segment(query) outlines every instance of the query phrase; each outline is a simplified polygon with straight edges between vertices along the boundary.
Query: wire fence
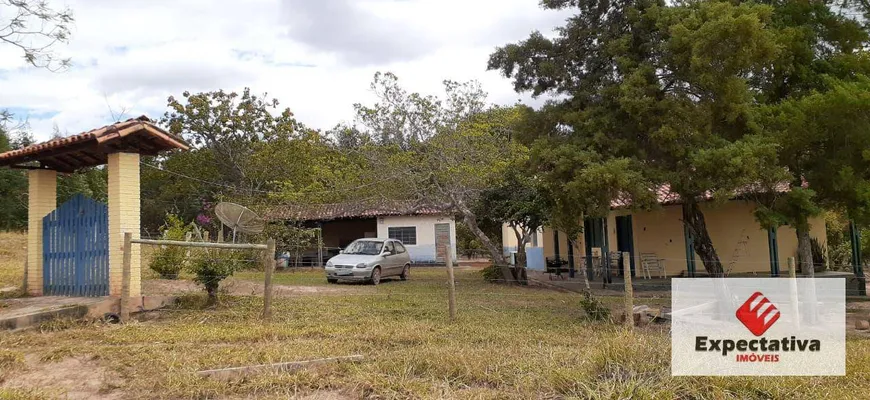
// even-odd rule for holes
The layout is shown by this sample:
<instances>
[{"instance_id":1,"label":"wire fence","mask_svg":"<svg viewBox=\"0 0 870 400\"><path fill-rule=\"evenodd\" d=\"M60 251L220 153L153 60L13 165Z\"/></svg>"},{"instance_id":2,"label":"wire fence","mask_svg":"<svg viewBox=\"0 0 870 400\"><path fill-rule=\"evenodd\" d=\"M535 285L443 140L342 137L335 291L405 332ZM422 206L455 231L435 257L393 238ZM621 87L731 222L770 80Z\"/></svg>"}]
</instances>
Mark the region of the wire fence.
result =
<instances>
[{"instance_id":1,"label":"wire fence","mask_svg":"<svg viewBox=\"0 0 870 400\"><path fill-rule=\"evenodd\" d=\"M186 318L199 319L201 323L220 316L242 319L259 318L272 320L272 298L283 299L280 318L286 319L289 311L293 318L322 318L309 307L287 308L286 299L292 299L292 304L315 303L328 310L330 323L355 323L363 314L355 304L375 305L380 312L393 313L402 310L418 310L428 317L442 313L451 321L466 312L480 318L504 316L508 314L546 312L554 313L565 312L578 317L606 309L610 319L631 327L662 314L669 305L671 282L676 269L668 269L665 278L640 278L641 264L636 262L633 277L631 257L591 257L592 264L600 267L597 271L588 269L585 256L574 257L575 267L572 278L569 271L527 271L526 287L517 285L516 268L506 267L484 273L484 269L459 265L455 272L451 260L446 268L413 266L410 281L385 273L385 282L376 287L365 281L334 284L327 278L326 271L318 266L306 268L280 268L282 260L274 245L252 244L250 248L207 248L216 243L199 243L204 247L178 253L177 273L173 275L160 274L152 268L163 252L180 244L144 239L142 245L142 269L147 271L140 290L144 296L164 296L179 297L181 301L163 311ZM850 273L827 271L815 275L820 279L831 277L847 278L847 295L866 296L866 281ZM769 263L751 263L760 269L744 276L780 278L800 277L793 258L789 258L778 277L769 271ZM218 308L218 314L200 312L214 305L208 301L212 296L228 300L227 306ZM698 315L702 316L716 312L701 310ZM665 261L686 261L679 258ZM207 289L213 283L214 291Z\"/></svg>"}]
</instances>

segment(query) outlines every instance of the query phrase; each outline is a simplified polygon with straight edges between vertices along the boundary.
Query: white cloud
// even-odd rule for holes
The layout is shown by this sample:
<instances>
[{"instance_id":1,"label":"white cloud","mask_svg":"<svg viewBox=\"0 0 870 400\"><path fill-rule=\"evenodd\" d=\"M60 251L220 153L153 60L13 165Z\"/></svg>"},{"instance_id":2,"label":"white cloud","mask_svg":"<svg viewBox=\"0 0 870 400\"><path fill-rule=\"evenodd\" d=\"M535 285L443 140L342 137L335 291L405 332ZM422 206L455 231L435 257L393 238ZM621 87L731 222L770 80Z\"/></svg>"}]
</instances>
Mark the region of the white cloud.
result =
<instances>
[{"instance_id":1,"label":"white cloud","mask_svg":"<svg viewBox=\"0 0 870 400\"><path fill-rule=\"evenodd\" d=\"M13 49L0 45L0 107L31 116L30 121L37 139L47 139L55 123L61 130L75 133L111 122L109 108L126 109L128 117L145 114L158 119L165 110L166 98L184 91L239 90L246 86L258 93L267 92L296 113L298 119L307 125L324 129L353 119L352 103L372 101L368 85L375 71L394 71L408 90L440 94L442 79L480 80L494 103L512 103L519 99L535 105L542 102L513 92L511 83L496 72L485 70L488 57L496 46L523 39L533 30L550 31L567 17L566 13L538 9L537 0L272 0L233 1L201 0L176 1L66 0L75 13L76 24L70 44L57 50L73 59L74 67L65 73L52 73L27 67Z\"/></svg>"}]
</instances>

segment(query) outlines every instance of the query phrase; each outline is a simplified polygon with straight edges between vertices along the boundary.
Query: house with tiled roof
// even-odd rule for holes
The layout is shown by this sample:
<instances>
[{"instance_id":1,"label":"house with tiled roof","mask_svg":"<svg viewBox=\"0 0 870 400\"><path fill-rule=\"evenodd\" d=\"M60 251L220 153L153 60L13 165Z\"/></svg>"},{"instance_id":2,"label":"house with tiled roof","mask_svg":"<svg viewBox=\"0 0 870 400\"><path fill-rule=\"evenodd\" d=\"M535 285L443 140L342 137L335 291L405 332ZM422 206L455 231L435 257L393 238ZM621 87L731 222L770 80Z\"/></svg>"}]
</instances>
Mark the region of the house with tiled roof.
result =
<instances>
[{"instance_id":1,"label":"house with tiled roof","mask_svg":"<svg viewBox=\"0 0 870 400\"><path fill-rule=\"evenodd\" d=\"M687 233L682 222L682 204L679 196L664 185L656 189L659 207L648 211L635 211L630 209L630 202L625 199L616 199L611 202L611 209L607 218L589 218L584 220L584 232L575 240L576 246L570 246L567 235L549 227L541 229L526 248L529 269L545 271L547 265L560 264L565 268L588 272L590 279L601 279L603 272L601 265L612 263L609 268L612 275L622 275L621 255L628 252L631 271L638 277L645 275L644 266L649 264L654 270L649 273L652 277L705 276L703 263L690 244L692 239ZM727 275L757 275L768 276L787 272L788 258L797 256L797 239L795 230L789 226L782 226L777 229L763 229L755 219L756 203L739 193L733 199L722 202L704 201L700 204L711 239ZM823 217L816 217L809 220L811 226L810 235L820 243L823 251L826 247L826 229ZM517 241L511 229L505 225L503 229L503 247L507 256L516 251ZM788 186L784 185L777 190L786 191Z\"/></svg>"},{"instance_id":2,"label":"house with tiled roof","mask_svg":"<svg viewBox=\"0 0 870 400\"><path fill-rule=\"evenodd\" d=\"M422 264L435 263L445 263L447 251L456 259L456 233L454 217L433 207L419 205L409 201L377 200L327 204L291 204L275 206L266 212L265 219L272 221L283 221L300 224L305 227L321 229L322 239L325 250L324 259L336 254L354 240L361 238L388 238L400 240L407 248L413 262Z\"/></svg>"}]
</instances>

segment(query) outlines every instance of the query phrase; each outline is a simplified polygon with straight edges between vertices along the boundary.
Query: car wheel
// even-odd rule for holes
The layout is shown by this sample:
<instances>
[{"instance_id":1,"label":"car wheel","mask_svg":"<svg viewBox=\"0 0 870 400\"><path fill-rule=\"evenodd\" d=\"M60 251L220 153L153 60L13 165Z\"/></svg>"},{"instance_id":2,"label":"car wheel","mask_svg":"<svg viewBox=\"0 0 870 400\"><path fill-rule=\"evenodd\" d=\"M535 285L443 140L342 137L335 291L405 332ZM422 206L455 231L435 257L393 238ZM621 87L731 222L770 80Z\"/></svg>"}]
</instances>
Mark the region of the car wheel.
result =
<instances>
[{"instance_id":1,"label":"car wheel","mask_svg":"<svg viewBox=\"0 0 870 400\"><path fill-rule=\"evenodd\" d=\"M338 280L333 278L327 278L327 282L331 284L333 284L337 283Z\"/></svg>"},{"instance_id":2,"label":"car wheel","mask_svg":"<svg viewBox=\"0 0 870 400\"><path fill-rule=\"evenodd\" d=\"M404 267L402 272L400 276L400 279L404 281L404 280L408 280L410 276L410 265L406 264Z\"/></svg>"},{"instance_id":3,"label":"car wheel","mask_svg":"<svg viewBox=\"0 0 870 400\"><path fill-rule=\"evenodd\" d=\"M378 285L380 283L381 279L381 272L380 267L375 267L372 272L372 274L370 278L370 282L374 285Z\"/></svg>"}]
</instances>

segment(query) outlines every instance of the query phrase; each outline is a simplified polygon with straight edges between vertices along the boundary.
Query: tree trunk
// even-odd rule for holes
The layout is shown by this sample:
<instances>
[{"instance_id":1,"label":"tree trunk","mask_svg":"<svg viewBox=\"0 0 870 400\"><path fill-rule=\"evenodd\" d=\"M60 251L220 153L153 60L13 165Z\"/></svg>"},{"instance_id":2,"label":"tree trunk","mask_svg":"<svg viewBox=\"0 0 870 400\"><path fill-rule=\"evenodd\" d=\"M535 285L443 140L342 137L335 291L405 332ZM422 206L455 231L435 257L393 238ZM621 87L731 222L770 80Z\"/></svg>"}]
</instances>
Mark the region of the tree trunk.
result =
<instances>
[{"instance_id":1,"label":"tree trunk","mask_svg":"<svg viewBox=\"0 0 870 400\"><path fill-rule=\"evenodd\" d=\"M476 220L476 216L469 208L462 204L457 204L456 207L463 217L463 220L466 225L476 237L490 253L493 263L498 266L503 267L507 266L507 264L501 248L493 243L479 227Z\"/></svg>"},{"instance_id":2,"label":"tree trunk","mask_svg":"<svg viewBox=\"0 0 870 400\"><path fill-rule=\"evenodd\" d=\"M522 285L527 285L528 281L526 268L527 266L527 259L526 246L530 240L530 235L526 233L526 231L515 226L511 226L514 232L518 243L517 248L516 261L511 273L514 279Z\"/></svg>"},{"instance_id":3,"label":"tree trunk","mask_svg":"<svg viewBox=\"0 0 870 400\"><path fill-rule=\"evenodd\" d=\"M797 224L796 232L798 243L798 257L800 264L801 273L812 278L814 275L814 270L812 249L810 235L806 219Z\"/></svg>"},{"instance_id":4,"label":"tree trunk","mask_svg":"<svg viewBox=\"0 0 870 400\"><path fill-rule=\"evenodd\" d=\"M591 289L588 276L588 264L585 262L583 262L583 266L582 273L584 284L587 291ZM576 241L569 236L568 241L569 245L573 247L576 253L580 253L580 249L576 245Z\"/></svg>"},{"instance_id":5,"label":"tree trunk","mask_svg":"<svg viewBox=\"0 0 870 400\"><path fill-rule=\"evenodd\" d=\"M706 225L704 216L697 202L687 195L682 207L683 215L683 222L691 234L693 239L693 247L695 251L700 257L708 274L712 277L720 277L724 276L724 271L721 262L710 237Z\"/></svg>"}]
</instances>

